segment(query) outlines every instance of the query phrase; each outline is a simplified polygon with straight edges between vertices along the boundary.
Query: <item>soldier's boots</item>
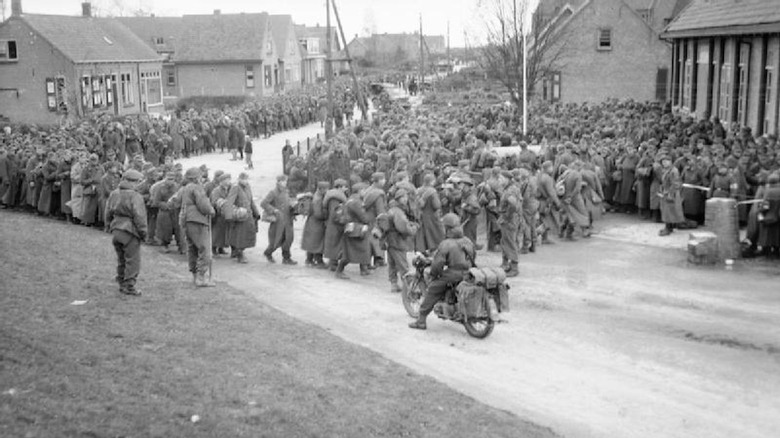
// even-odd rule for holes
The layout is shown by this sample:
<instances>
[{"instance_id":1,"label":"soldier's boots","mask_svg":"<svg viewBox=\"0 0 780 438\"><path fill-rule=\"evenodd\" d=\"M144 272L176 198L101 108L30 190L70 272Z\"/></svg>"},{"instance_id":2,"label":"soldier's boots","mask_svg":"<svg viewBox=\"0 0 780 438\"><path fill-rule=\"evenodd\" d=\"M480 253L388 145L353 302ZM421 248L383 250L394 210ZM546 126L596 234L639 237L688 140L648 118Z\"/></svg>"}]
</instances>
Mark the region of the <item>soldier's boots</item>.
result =
<instances>
[{"instance_id":1,"label":"soldier's boots","mask_svg":"<svg viewBox=\"0 0 780 438\"><path fill-rule=\"evenodd\" d=\"M216 287L215 283L211 280L206 278L204 274L205 273L200 272L196 274L195 286L198 287Z\"/></svg>"},{"instance_id":2,"label":"soldier's boots","mask_svg":"<svg viewBox=\"0 0 780 438\"><path fill-rule=\"evenodd\" d=\"M518 264L518 262L511 262L509 270L506 272L506 276L509 277L515 277L519 275Z\"/></svg>"}]
</instances>

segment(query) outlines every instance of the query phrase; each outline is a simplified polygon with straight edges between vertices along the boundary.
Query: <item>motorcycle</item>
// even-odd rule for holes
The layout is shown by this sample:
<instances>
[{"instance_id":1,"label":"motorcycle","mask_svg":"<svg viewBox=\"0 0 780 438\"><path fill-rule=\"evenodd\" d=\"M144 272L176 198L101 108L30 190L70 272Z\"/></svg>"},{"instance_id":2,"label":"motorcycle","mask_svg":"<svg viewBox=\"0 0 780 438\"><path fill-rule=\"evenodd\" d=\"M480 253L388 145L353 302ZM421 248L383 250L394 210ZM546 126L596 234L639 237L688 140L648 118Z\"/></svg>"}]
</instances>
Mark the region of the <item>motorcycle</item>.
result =
<instances>
[{"instance_id":1,"label":"motorcycle","mask_svg":"<svg viewBox=\"0 0 780 438\"><path fill-rule=\"evenodd\" d=\"M470 336L481 339L485 338L491 334L496 322L500 321L499 313L509 311L508 286L505 282L506 276L502 268L471 268L462 282L448 285L445 297L434 306L433 313L441 319L462 323ZM406 274L401 294L403 306L411 318L417 318L423 298L431 281L430 270L432 259L424 254L417 252L414 257L412 263L414 270Z\"/></svg>"}]
</instances>

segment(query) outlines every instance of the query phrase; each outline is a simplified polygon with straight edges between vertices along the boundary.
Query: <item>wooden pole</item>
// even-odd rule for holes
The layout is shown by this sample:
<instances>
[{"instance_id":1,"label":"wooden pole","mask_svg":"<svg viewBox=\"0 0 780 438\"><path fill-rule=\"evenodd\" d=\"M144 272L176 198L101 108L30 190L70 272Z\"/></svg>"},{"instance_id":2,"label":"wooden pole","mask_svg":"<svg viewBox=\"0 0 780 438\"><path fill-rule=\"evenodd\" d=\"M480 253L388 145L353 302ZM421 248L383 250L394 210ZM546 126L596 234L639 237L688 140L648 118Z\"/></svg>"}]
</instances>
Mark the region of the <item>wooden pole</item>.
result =
<instances>
[{"instance_id":1,"label":"wooden pole","mask_svg":"<svg viewBox=\"0 0 780 438\"><path fill-rule=\"evenodd\" d=\"M420 79L418 87L418 92L420 91L424 82L424 71L425 73L424 67L425 63L424 54L424 41L423 34L422 17L421 13L419 17L420 25Z\"/></svg>"},{"instance_id":2,"label":"wooden pole","mask_svg":"<svg viewBox=\"0 0 780 438\"><path fill-rule=\"evenodd\" d=\"M332 137L333 133L332 119L333 115L333 82L332 59L332 31L330 18L330 1L326 1L326 29L327 33L326 38L326 51L327 55L326 60L326 72L327 94L327 114L325 120L325 130L326 140L328 140Z\"/></svg>"},{"instance_id":3,"label":"wooden pole","mask_svg":"<svg viewBox=\"0 0 780 438\"><path fill-rule=\"evenodd\" d=\"M353 81L357 102L358 100L358 105L361 111L361 119L366 121L368 116L364 101L362 97L361 92L352 61L347 44L347 43L336 4L334 0L330 0L332 3L333 9L340 35L344 45L344 50L350 66L350 71Z\"/></svg>"}]
</instances>

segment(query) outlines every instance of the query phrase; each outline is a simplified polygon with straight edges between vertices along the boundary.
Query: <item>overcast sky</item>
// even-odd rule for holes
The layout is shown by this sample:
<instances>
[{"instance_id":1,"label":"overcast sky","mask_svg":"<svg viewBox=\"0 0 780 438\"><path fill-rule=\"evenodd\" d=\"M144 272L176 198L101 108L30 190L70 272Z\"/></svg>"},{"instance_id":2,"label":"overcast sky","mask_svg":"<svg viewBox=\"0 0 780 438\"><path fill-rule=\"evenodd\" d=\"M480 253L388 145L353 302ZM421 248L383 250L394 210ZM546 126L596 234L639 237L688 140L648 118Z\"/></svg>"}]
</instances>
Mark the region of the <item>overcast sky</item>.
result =
<instances>
[{"instance_id":1,"label":"overcast sky","mask_svg":"<svg viewBox=\"0 0 780 438\"><path fill-rule=\"evenodd\" d=\"M423 31L426 35L446 35L448 20L450 25L451 47L463 47L467 37L471 46L484 39L483 22L479 5L480 0L336 0L347 40L351 40L356 34L412 32L419 29L419 18L422 13ZM199 0L92 0L96 10L102 15L109 13L117 14L122 8L125 15L131 15L134 10L141 9L152 12L159 16L179 16L185 14L209 14L219 8L222 13L261 12L265 11L274 14L291 14L295 23L310 25L320 24L325 26L325 0L218 0L211 2ZM71 15L80 15L82 0L22 0L23 12ZM10 13L10 0L5 0L7 17ZM534 5L539 0L528 0Z\"/></svg>"}]
</instances>

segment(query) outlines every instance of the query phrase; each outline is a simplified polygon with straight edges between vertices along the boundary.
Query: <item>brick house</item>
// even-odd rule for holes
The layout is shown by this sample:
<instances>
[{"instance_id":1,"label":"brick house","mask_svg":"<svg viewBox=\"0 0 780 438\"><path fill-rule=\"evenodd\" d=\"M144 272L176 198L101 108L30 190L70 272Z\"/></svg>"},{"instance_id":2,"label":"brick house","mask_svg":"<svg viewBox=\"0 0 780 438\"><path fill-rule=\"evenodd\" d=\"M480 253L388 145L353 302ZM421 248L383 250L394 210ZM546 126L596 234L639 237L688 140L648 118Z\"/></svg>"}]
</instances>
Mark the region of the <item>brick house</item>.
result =
<instances>
[{"instance_id":1,"label":"brick house","mask_svg":"<svg viewBox=\"0 0 780 438\"><path fill-rule=\"evenodd\" d=\"M111 19L92 17L89 3L83 4L83 16L67 16L23 14L20 0L12 2L12 16L0 25L0 115L21 122L45 124L54 124L65 118L100 113L108 113L117 115L159 111L163 109L161 74L162 65L159 56L119 22Z\"/></svg>"},{"instance_id":2,"label":"brick house","mask_svg":"<svg viewBox=\"0 0 780 438\"><path fill-rule=\"evenodd\" d=\"M669 81L669 68L670 46L659 37L663 27L688 0L573 0L566 2L559 0L541 0L534 15L534 36L529 42L529 59L538 46L544 47L538 72L539 77L531 90L536 97L551 102L559 101L569 103L596 102L611 98L625 99L629 98L639 101L666 100Z\"/></svg>"},{"instance_id":3,"label":"brick house","mask_svg":"<svg viewBox=\"0 0 780 438\"><path fill-rule=\"evenodd\" d=\"M174 61L177 76L179 97L198 96L219 96L236 95L259 96L270 95L278 88L282 78L277 61L279 56L271 30L269 13L221 14L216 11L214 15L185 15L182 19L183 33L179 42L176 46Z\"/></svg>"},{"instance_id":4,"label":"brick house","mask_svg":"<svg viewBox=\"0 0 780 438\"><path fill-rule=\"evenodd\" d=\"M671 100L674 105L700 118L718 116L725 126L736 125L750 127L755 135L770 133L780 134L780 73L780 2L776 0L694 0L667 28L662 36L673 43L673 48L670 57L672 68Z\"/></svg>"}]
</instances>

